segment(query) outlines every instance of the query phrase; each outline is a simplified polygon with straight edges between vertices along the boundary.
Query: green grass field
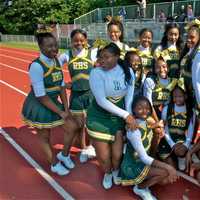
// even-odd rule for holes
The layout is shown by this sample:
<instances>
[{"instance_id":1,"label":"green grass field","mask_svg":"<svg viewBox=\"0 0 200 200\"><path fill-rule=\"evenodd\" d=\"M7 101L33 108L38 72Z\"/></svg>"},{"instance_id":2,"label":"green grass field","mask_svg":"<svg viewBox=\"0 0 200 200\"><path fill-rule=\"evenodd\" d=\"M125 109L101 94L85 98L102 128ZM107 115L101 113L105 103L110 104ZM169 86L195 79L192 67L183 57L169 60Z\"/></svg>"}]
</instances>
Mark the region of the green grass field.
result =
<instances>
[{"instance_id":1,"label":"green grass field","mask_svg":"<svg viewBox=\"0 0 200 200\"><path fill-rule=\"evenodd\" d=\"M8 47L10 47L23 49L34 50L38 51L39 49L37 43L25 42L0 42L0 47L5 47L3 46ZM64 52L66 50L64 49L59 49L60 52Z\"/></svg>"}]
</instances>

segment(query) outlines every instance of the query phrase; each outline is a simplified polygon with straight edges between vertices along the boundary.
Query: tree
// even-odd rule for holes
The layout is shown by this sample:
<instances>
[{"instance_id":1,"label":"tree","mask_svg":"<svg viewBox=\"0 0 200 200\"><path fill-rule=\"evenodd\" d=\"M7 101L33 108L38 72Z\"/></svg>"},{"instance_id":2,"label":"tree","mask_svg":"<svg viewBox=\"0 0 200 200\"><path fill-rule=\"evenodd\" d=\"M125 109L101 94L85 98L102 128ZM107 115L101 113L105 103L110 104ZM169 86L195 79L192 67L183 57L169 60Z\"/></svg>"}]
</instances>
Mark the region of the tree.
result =
<instances>
[{"instance_id":1,"label":"tree","mask_svg":"<svg viewBox=\"0 0 200 200\"><path fill-rule=\"evenodd\" d=\"M3 13L0 18L0 23L8 33L17 34L33 34L34 30L38 23L44 23L48 24L53 22L58 23L68 23L70 18L69 16L70 16L69 12L70 12L69 8L65 1L66 0L56 0L58 1L52 0L14 0L12 6L7 7L3 7L0 12Z\"/></svg>"}]
</instances>

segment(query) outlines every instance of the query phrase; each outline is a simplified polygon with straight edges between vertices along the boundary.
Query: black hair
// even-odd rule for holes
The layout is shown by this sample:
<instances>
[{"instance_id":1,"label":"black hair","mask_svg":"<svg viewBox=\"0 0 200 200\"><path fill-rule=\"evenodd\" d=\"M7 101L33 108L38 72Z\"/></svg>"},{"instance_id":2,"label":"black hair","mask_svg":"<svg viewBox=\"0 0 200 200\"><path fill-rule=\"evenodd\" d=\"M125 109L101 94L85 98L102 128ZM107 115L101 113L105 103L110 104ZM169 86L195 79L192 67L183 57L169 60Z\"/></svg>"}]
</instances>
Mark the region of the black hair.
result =
<instances>
[{"instance_id":1,"label":"black hair","mask_svg":"<svg viewBox=\"0 0 200 200\"><path fill-rule=\"evenodd\" d=\"M124 61L119 58L118 63L121 67L122 68L125 75L125 85L126 83L130 84L131 77L130 68L126 65L125 65ZM105 50L109 51L112 54L120 57L121 50L120 49L115 43L111 43L109 44L102 49L102 51Z\"/></svg>"},{"instance_id":2,"label":"black hair","mask_svg":"<svg viewBox=\"0 0 200 200\"><path fill-rule=\"evenodd\" d=\"M182 41L180 29L179 25L176 23L168 23L170 24L166 24L163 38L162 37L160 45L162 46L162 49L166 49L168 46L168 36L167 36L170 29L174 28L178 29L179 33L179 37L176 43L176 46L179 51L181 50L183 41Z\"/></svg>"},{"instance_id":3,"label":"black hair","mask_svg":"<svg viewBox=\"0 0 200 200\"><path fill-rule=\"evenodd\" d=\"M150 32L152 36L153 39L153 34L152 30L147 28L143 28L139 33L139 37L140 37L146 32Z\"/></svg>"},{"instance_id":4,"label":"black hair","mask_svg":"<svg viewBox=\"0 0 200 200\"><path fill-rule=\"evenodd\" d=\"M56 40L55 36L51 33L49 32L40 32L42 33L38 33L35 35L38 45L41 46L43 42L44 38L54 38Z\"/></svg>"},{"instance_id":5,"label":"black hair","mask_svg":"<svg viewBox=\"0 0 200 200\"><path fill-rule=\"evenodd\" d=\"M136 55L137 56L141 59L141 58L137 52L135 51L127 51L124 58L124 62L128 65L129 65L130 68L131 66L130 59L132 55Z\"/></svg>"},{"instance_id":6,"label":"black hair","mask_svg":"<svg viewBox=\"0 0 200 200\"><path fill-rule=\"evenodd\" d=\"M97 51L97 53L96 57L99 58L101 53L103 49L101 48L100 47Z\"/></svg>"},{"instance_id":7,"label":"black hair","mask_svg":"<svg viewBox=\"0 0 200 200\"><path fill-rule=\"evenodd\" d=\"M87 40L87 35L86 31L85 31L81 29L75 29L71 32L70 37L71 39L78 33L82 34Z\"/></svg>"},{"instance_id":8,"label":"black hair","mask_svg":"<svg viewBox=\"0 0 200 200\"><path fill-rule=\"evenodd\" d=\"M124 35L124 30L123 25L120 21L116 20L112 20L108 23L107 27L108 31L112 25L114 25L118 26L121 32L121 35L119 39L121 43L122 41L123 43Z\"/></svg>"},{"instance_id":9,"label":"black hair","mask_svg":"<svg viewBox=\"0 0 200 200\"><path fill-rule=\"evenodd\" d=\"M193 25L189 28L188 32L192 30L198 31L197 32L199 35L199 40L195 47L193 49L190 55L189 54L188 63L188 67L191 68L192 62L192 61L198 50L198 48L200 44L200 30L198 26L197 25ZM180 58L180 62L184 56L189 52L189 47L188 49L187 44L185 44L185 45L182 52Z\"/></svg>"},{"instance_id":10,"label":"black hair","mask_svg":"<svg viewBox=\"0 0 200 200\"><path fill-rule=\"evenodd\" d=\"M124 65L129 66L127 67L132 68L132 64L130 63L130 59L132 55L138 56L141 61L141 58L137 52L135 51L127 51L124 58Z\"/></svg>"},{"instance_id":11,"label":"black hair","mask_svg":"<svg viewBox=\"0 0 200 200\"><path fill-rule=\"evenodd\" d=\"M186 98L185 100L186 110L187 115L187 119L190 119L192 117L193 113L193 109L191 105L191 103L189 99L190 98ZM184 91L180 86L176 85L171 92L171 97L170 99L169 106L171 105L175 105L175 103L173 101L173 94L176 89L178 89L185 95L187 95L188 94L187 89L187 87ZM187 120L189 124L189 122L191 120Z\"/></svg>"},{"instance_id":12,"label":"black hair","mask_svg":"<svg viewBox=\"0 0 200 200\"><path fill-rule=\"evenodd\" d=\"M154 59L154 63L152 71L153 74L156 75L155 70L156 66L158 61L160 60L164 61L167 65L169 71L169 66L166 60L161 56L157 57L159 58Z\"/></svg>"},{"instance_id":13,"label":"black hair","mask_svg":"<svg viewBox=\"0 0 200 200\"><path fill-rule=\"evenodd\" d=\"M135 117L136 115L134 111L136 106L140 101L144 101L148 103L146 104L148 104L150 108L150 112L149 115L152 115L153 109L152 111L152 106L150 102L147 97L141 95L135 96L132 103L132 112Z\"/></svg>"}]
</instances>

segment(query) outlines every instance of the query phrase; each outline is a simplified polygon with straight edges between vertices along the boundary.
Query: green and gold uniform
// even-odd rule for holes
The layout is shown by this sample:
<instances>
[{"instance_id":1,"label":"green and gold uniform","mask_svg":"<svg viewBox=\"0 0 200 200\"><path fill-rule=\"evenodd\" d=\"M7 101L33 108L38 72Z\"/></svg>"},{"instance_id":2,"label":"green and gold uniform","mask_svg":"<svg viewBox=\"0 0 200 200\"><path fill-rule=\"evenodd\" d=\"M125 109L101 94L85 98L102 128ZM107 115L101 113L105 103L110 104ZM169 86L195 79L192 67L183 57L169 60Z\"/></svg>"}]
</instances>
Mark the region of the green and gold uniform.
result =
<instances>
[{"instance_id":1,"label":"green and gold uniform","mask_svg":"<svg viewBox=\"0 0 200 200\"><path fill-rule=\"evenodd\" d=\"M57 114L49 109L38 101L37 97L35 96L32 87L31 90L25 100L22 110L22 116L23 120L27 125L40 129L47 128L51 128L64 124L64 120ZM56 66L51 67L47 65L39 58L38 58L32 62L40 64L44 72L44 86L46 91L46 95L62 110L64 111L64 107L58 100L58 96L60 95L62 80L63 82L63 76L62 69L60 65L58 60L56 58Z\"/></svg>"},{"instance_id":2,"label":"green and gold uniform","mask_svg":"<svg viewBox=\"0 0 200 200\"><path fill-rule=\"evenodd\" d=\"M88 107L92 100L92 96L89 85L89 76L90 72L93 67L93 63L90 58L91 56L90 57L91 52L88 50L84 51L86 52L84 56L81 57L75 56L74 57L72 51L69 51L69 56L68 67L72 81L71 95L70 98L70 109L73 113L78 114L84 113L86 112Z\"/></svg>"},{"instance_id":3,"label":"green and gold uniform","mask_svg":"<svg viewBox=\"0 0 200 200\"><path fill-rule=\"evenodd\" d=\"M175 112L174 108L174 104L169 104L167 110L167 124L170 136L174 142L175 143L184 143L186 139L186 135L185 135L188 128L191 117L191 113L183 112ZM161 159L166 159L170 154L172 150L170 146L167 142L165 138L162 138L159 144L159 148L158 146L159 151L159 155Z\"/></svg>"},{"instance_id":4,"label":"green and gold uniform","mask_svg":"<svg viewBox=\"0 0 200 200\"><path fill-rule=\"evenodd\" d=\"M141 57L143 69L143 72L147 75L148 72L152 72L153 70L154 61L153 54L151 50L147 51L141 51L139 48L138 51L138 55Z\"/></svg>"},{"instance_id":5,"label":"green and gold uniform","mask_svg":"<svg viewBox=\"0 0 200 200\"><path fill-rule=\"evenodd\" d=\"M152 92L152 102L156 112L159 117L161 116L161 111L160 107L163 107L168 101L169 103L171 91L173 90L177 82L177 80L173 78L169 78L169 84L166 86L162 85L159 80L158 77L154 76L152 76L152 80L153 79L155 83L155 87Z\"/></svg>"},{"instance_id":6,"label":"green and gold uniform","mask_svg":"<svg viewBox=\"0 0 200 200\"><path fill-rule=\"evenodd\" d=\"M87 124L87 129L89 136L97 140L106 142L111 143L115 141L115 135L118 131L122 130L123 132L125 124L123 119L107 111L98 105L95 99L94 98L91 105L88 109ZM124 97L107 97L107 99L117 106L123 109L125 108L124 101Z\"/></svg>"},{"instance_id":7,"label":"green and gold uniform","mask_svg":"<svg viewBox=\"0 0 200 200\"><path fill-rule=\"evenodd\" d=\"M155 58L159 58L157 57L162 56L167 62L169 69L168 76L172 78L178 78L179 76L179 65L180 53L178 49L174 46L170 46L172 47L169 47L165 49L161 50L159 49L155 50L154 55Z\"/></svg>"},{"instance_id":8,"label":"green and gold uniform","mask_svg":"<svg viewBox=\"0 0 200 200\"><path fill-rule=\"evenodd\" d=\"M147 175L148 175L150 168L150 166L142 162L139 157L138 154L133 147L130 142L128 142L125 154L123 158L123 160L121 164L120 170L121 184L124 185L137 185L143 182ZM146 124L139 125L139 130L141 133L141 137L142 143L148 155L150 153L152 138L153 138L153 134L152 129L149 129Z\"/></svg>"}]
</instances>

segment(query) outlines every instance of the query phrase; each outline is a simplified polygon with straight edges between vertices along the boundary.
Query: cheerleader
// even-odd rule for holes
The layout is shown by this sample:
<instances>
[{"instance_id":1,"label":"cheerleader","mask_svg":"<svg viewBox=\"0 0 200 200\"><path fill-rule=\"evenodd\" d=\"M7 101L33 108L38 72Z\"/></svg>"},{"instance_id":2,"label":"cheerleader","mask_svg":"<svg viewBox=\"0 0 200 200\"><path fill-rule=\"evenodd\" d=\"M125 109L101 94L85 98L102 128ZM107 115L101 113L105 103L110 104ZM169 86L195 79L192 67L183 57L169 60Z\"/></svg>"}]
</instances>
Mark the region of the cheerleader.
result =
<instances>
[{"instance_id":1,"label":"cheerleader","mask_svg":"<svg viewBox=\"0 0 200 200\"><path fill-rule=\"evenodd\" d=\"M173 182L177 180L176 170L171 166L165 163L155 159L151 155L151 151L154 147L153 143L154 137L153 132L151 128L149 128L148 122L148 118L152 113L152 107L149 101L146 97L140 96L135 98L132 107L132 112L135 117L139 127L134 131L129 130L127 133L128 142L126 150L120 169L121 182L123 186L129 185L133 185L133 192L145 200L155 200L156 198L151 192L149 188L150 187L156 184L165 184L168 182Z\"/></svg>"},{"instance_id":2,"label":"cheerleader","mask_svg":"<svg viewBox=\"0 0 200 200\"><path fill-rule=\"evenodd\" d=\"M89 135L92 139L100 166L104 173L103 186L106 189L110 189L113 183L118 184L117 178L122 155L123 141L123 131L126 123L128 128L133 129L137 128L134 118L131 113L131 105L134 93L134 87L135 77L133 71L119 59L120 55L120 50L116 44L111 43L102 49L100 55L100 62L101 66L93 69L90 75L90 87L94 97L93 101L88 109L87 118L87 127Z\"/></svg>"},{"instance_id":3,"label":"cheerleader","mask_svg":"<svg viewBox=\"0 0 200 200\"><path fill-rule=\"evenodd\" d=\"M184 171L186 166L185 163L185 157L190 147L193 135L194 129L194 119L192 110L188 104L187 100L187 96L184 85L182 79L180 79L172 92L172 99L170 103L166 106L164 108L162 112L162 119L165 124L165 137L161 141L159 145L159 155L161 159L177 168L177 165L180 170Z\"/></svg>"},{"instance_id":4,"label":"cheerleader","mask_svg":"<svg viewBox=\"0 0 200 200\"><path fill-rule=\"evenodd\" d=\"M154 54L155 59L157 58L162 54L165 58L169 67L169 77L176 78L180 77L179 76L179 63L180 55L182 44L182 40L181 38L179 26L175 23L170 23L165 26L165 30L164 35L159 46L155 49Z\"/></svg>"},{"instance_id":5,"label":"cheerleader","mask_svg":"<svg viewBox=\"0 0 200 200\"><path fill-rule=\"evenodd\" d=\"M65 90L65 85L63 79L63 75L61 65L59 61L56 56L58 52L58 45L56 40L54 36L50 33L47 32L37 33L37 39L40 50L40 57L33 61L29 68L29 75L31 82L31 90L25 100L22 111L23 121L28 125L35 128L39 136L42 148L45 154L47 159L51 166L51 171L60 175L65 175L69 173L69 169L74 168L74 163L71 158L69 152L72 142L77 132L79 132L82 127L82 125L76 122L68 108L67 98ZM57 160L52 148L50 142L51 129L58 126L62 126L65 133L64 136L64 147L63 151L57 154ZM58 100L59 96L61 100L61 104ZM60 161L64 164L63 166Z\"/></svg>"},{"instance_id":6,"label":"cheerleader","mask_svg":"<svg viewBox=\"0 0 200 200\"><path fill-rule=\"evenodd\" d=\"M60 61L61 59L62 64L67 63L72 82L71 86L71 90L70 103L69 107L71 111L81 123L85 121L87 109L91 102L93 97L92 96L89 85L89 78L90 72L93 67L94 61L96 59L96 55L88 49L87 44L87 33L80 29L76 29L71 32L72 49L67 50L65 53L60 56ZM80 136L81 147L82 149L80 156L80 162L85 163L89 158L93 158L95 155L94 147L90 144L88 147L86 144L86 131L84 128Z\"/></svg>"}]
</instances>

